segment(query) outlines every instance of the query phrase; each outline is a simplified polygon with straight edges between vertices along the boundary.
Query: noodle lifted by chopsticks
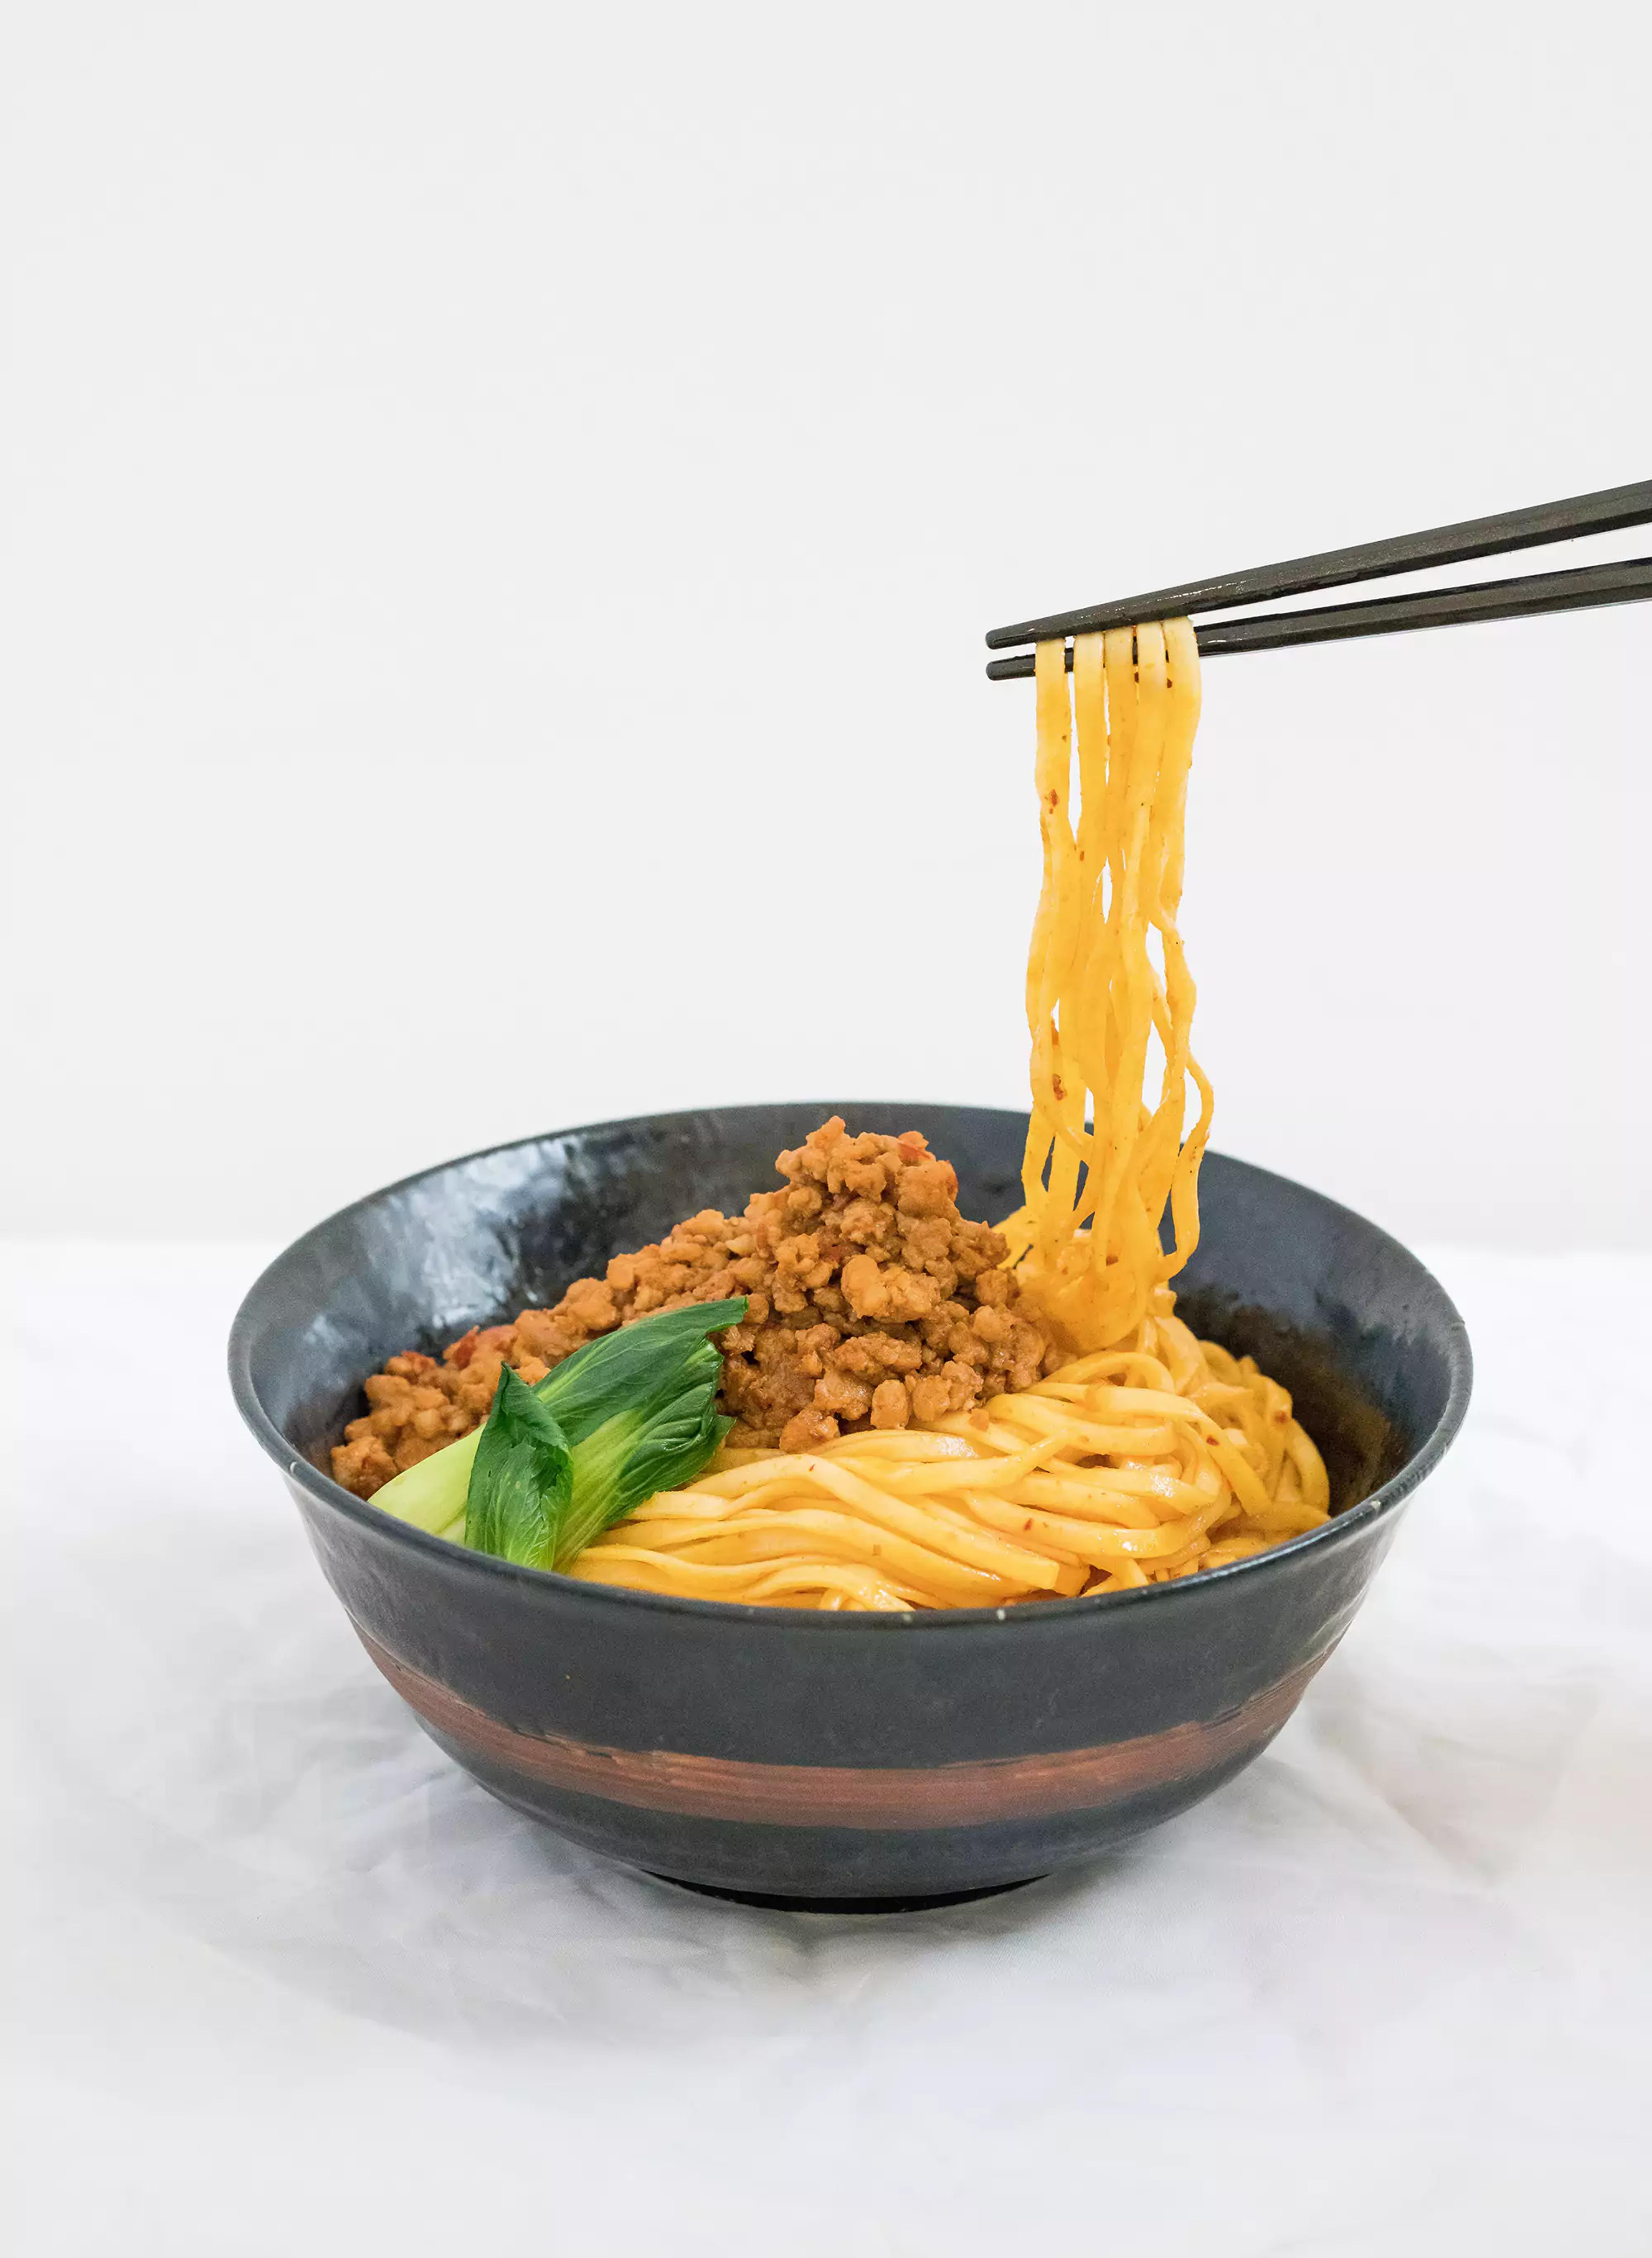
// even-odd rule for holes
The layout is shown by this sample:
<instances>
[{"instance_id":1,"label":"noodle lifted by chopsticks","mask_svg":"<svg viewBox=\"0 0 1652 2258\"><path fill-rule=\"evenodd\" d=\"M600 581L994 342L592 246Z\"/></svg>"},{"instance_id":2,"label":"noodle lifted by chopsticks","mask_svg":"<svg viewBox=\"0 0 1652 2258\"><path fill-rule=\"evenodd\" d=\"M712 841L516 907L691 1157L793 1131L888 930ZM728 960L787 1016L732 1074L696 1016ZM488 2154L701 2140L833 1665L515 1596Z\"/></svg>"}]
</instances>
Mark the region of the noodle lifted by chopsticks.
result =
<instances>
[{"instance_id":1,"label":"noodle lifted by chopsticks","mask_svg":"<svg viewBox=\"0 0 1652 2258\"><path fill-rule=\"evenodd\" d=\"M1225 1565L1320 1524L1330 1511L1327 1472L1282 1387L1179 1322L1170 1282L1198 1244L1198 1168L1209 1130L1213 1094L1188 1045L1195 993L1175 924L1183 879L1185 798L1200 698L1197 643L1185 619L1075 638L1071 693L1060 642L1038 646L1036 770L1045 870L1027 971L1032 1097L1022 1210L1003 1226L1021 1283L1073 1360L1034 1386L916 1429L850 1433L813 1452L734 1452L687 1489L659 1495L571 1564L575 1578L683 1596L814 1608L897 1609L988 1605L1128 1588ZM1076 824L1071 799L1075 717L1079 791ZM1195 1125L1184 1135L1189 1080L1199 1098ZM1175 1247L1165 1253L1158 1232L1168 1204Z\"/></svg>"}]
</instances>

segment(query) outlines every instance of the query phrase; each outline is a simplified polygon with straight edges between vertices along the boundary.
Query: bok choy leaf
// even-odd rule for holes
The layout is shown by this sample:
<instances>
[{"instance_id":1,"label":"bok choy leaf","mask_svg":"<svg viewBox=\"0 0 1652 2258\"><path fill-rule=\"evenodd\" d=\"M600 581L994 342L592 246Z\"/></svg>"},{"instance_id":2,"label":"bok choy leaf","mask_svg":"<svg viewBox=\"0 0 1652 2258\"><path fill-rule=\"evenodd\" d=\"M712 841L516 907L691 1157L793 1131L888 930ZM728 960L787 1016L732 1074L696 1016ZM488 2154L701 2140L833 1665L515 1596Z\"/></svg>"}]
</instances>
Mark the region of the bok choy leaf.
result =
<instances>
[{"instance_id":1,"label":"bok choy leaf","mask_svg":"<svg viewBox=\"0 0 1652 2258\"><path fill-rule=\"evenodd\" d=\"M723 1359L709 1337L742 1320L747 1303L739 1297L656 1313L589 1342L529 1388L511 1372L512 1390L502 1381L487 1428L432 1454L381 1488L374 1502L421 1528L514 1559L530 1556L502 1548L508 1530L523 1542L531 1519L519 1493L495 1495L509 1466L513 1484L538 1447L545 1522L530 1565L563 1566L598 1535L659 1490L680 1487L701 1473L730 1424L714 1410ZM504 1401L515 1406L517 1390L547 1414L568 1448L572 1467L564 1495L541 1430L529 1431L519 1409L507 1414L495 1443L486 1440Z\"/></svg>"},{"instance_id":2,"label":"bok choy leaf","mask_svg":"<svg viewBox=\"0 0 1652 2258\"><path fill-rule=\"evenodd\" d=\"M466 1500L466 1542L475 1549L529 1566L549 1566L573 1489L573 1455L563 1431L553 1415L509 1365L502 1364L495 1399L474 1454Z\"/></svg>"}]
</instances>

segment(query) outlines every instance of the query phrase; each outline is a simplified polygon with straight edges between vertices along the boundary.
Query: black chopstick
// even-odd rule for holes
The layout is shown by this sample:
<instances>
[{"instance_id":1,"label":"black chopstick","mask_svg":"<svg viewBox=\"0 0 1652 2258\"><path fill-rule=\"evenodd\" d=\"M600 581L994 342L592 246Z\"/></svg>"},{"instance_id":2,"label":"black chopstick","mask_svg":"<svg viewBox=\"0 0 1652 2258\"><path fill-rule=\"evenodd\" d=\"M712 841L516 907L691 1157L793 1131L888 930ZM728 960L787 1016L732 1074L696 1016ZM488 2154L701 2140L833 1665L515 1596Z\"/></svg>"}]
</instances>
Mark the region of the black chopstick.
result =
<instances>
[{"instance_id":1,"label":"black chopstick","mask_svg":"<svg viewBox=\"0 0 1652 2258\"><path fill-rule=\"evenodd\" d=\"M1200 657L1450 625L1652 600L1652 557L1335 606L1194 623ZM988 662L986 673L994 681L1026 678L1035 674L1035 653L1031 650ZM1065 663L1071 671L1073 653L1068 646Z\"/></svg>"},{"instance_id":2,"label":"black chopstick","mask_svg":"<svg viewBox=\"0 0 1652 2258\"><path fill-rule=\"evenodd\" d=\"M1531 508L1236 572L992 629L985 640L994 650L1151 620L1193 615L1595 534L1652 522L1652 479ZM1394 631L1380 625L1322 629L1320 636L1281 635L1269 641L1224 643L1223 649L1263 648L1341 634ZM1571 603L1634 600L1644 589L1597 598L1573 597ZM1514 615L1481 608L1460 615L1475 618ZM1568 607L1538 603L1520 607L1535 610ZM1425 618L1416 624L1446 624L1446 619ZM1355 606L1335 607L1350 614L1365 609ZM989 665L992 678L1007 678L1006 674ZM1466 593L1445 590L1448 599Z\"/></svg>"}]
</instances>

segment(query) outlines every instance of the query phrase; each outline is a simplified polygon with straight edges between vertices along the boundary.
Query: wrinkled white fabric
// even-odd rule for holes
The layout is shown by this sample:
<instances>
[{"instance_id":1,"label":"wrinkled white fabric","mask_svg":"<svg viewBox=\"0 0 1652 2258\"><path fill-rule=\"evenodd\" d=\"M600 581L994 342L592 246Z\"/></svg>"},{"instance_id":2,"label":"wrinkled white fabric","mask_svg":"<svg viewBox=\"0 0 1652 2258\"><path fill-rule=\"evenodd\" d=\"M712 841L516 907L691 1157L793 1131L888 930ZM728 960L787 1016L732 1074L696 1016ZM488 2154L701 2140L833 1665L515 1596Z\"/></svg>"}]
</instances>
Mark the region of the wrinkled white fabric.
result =
<instances>
[{"instance_id":1,"label":"wrinkled white fabric","mask_svg":"<svg viewBox=\"0 0 1652 2258\"><path fill-rule=\"evenodd\" d=\"M1478 1398L1457 1449L1420 1495L1363 1615L1274 1747L1214 1800L1113 1857L979 1907L885 1920L759 1914L697 1898L595 1860L494 1802L445 1762L372 1669L313 1563L288 1497L229 1402L222 1344L260 1249L13 1247L5 1594L13 1696L7 2047L18 2250L26 2258L287 2258L291 2252L453 2253L953 2254L1060 2247L1180 2258L1498 2252L1640 2258L1652 2247L1652 1505L1645 1484L1652 1261L1436 1254L1478 1351Z\"/></svg>"}]
</instances>

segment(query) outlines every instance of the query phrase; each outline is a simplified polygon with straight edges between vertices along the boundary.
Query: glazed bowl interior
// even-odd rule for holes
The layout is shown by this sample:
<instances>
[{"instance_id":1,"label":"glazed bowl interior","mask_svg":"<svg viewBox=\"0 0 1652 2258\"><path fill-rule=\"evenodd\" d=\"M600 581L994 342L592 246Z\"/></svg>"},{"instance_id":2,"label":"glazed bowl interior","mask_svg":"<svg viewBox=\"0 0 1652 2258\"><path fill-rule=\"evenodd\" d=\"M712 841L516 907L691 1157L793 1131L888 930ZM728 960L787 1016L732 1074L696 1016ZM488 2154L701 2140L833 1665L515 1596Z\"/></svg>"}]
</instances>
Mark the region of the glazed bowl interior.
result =
<instances>
[{"instance_id":1,"label":"glazed bowl interior","mask_svg":"<svg viewBox=\"0 0 1652 2258\"><path fill-rule=\"evenodd\" d=\"M708 1206L733 1213L775 1182L774 1158L836 1111L855 1128L920 1132L958 1169L960 1211L992 1221L1017 1206L1024 1116L976 1108L839 1101L651 1117L559 1133L455 1161L375 1194L318 1225L279 1258L247 1296L231 1340L231 1377L243 1415L288 1480L322 1566L372 1655L439 1743L494 1793L596 1850L702 1886L801 1902L904 1903L999 1886L1108 1845L1197 1801L1265 1746L1341 1636L1387 1547L1399 1509L1449 1444L1469 1397L1470 1359L1461 1320L1435 1279L1392 1238L1319 1194L1235 1160L1208 1155L1201 1181L1202 1238L1178 1289L1194 1329L1257 1360L1286 1387L1328 1461L1335 1512L1325 1527L1214 1572L1127 1592L995 1608L886 1615L821 1614L625 1593L497 1561L416 1531L331 1481L328 1451L361 1407L361 1380L401 1349L437 1350L467 1328L555 1302L569 1284Z\"/></svg>"}]
</instances>

